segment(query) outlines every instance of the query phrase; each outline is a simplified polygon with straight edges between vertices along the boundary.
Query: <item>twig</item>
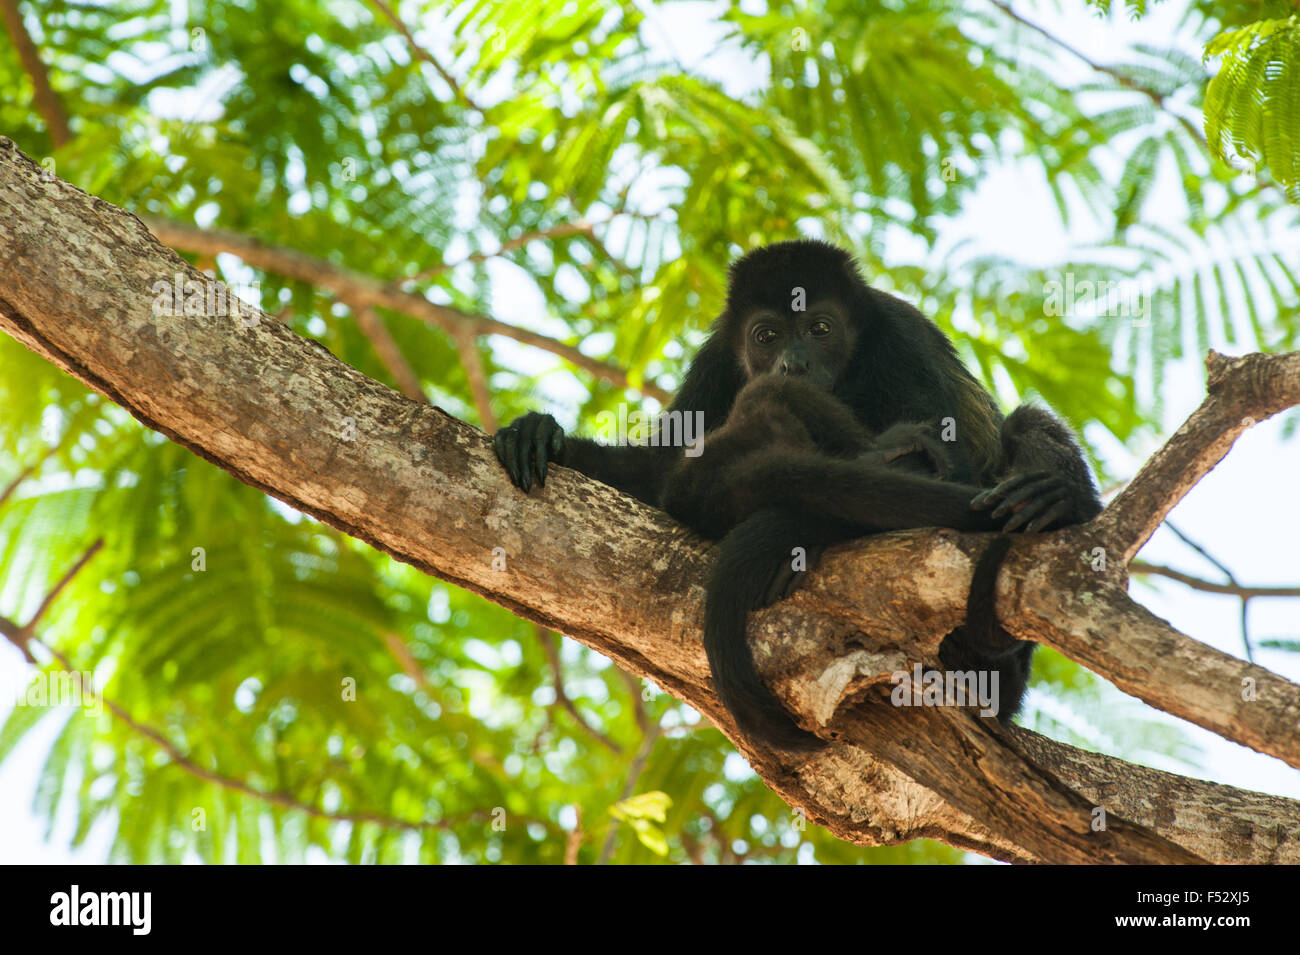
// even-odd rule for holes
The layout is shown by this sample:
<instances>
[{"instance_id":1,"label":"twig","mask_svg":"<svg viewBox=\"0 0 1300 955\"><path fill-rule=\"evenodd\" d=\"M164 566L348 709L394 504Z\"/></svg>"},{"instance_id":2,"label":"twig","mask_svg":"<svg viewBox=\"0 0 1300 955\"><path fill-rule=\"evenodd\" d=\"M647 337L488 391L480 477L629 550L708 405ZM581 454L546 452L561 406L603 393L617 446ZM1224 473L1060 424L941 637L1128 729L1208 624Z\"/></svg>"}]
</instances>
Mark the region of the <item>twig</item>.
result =
<instances>
[{"instance_id":1,"label":"twig","mask_svg":"<svg viewBox=\"0 0 1300 955\"><path fill-rule=\"evenodd\" d=\"M1168 108L1165 96L1135 80L1119 69L1093 60L1080 50L1072 46L1040 26L1030 21L1014 11L1008 3L993 0L993 5L1013 20L1041 35L1051 43L1080 60L1093 70L1111 77L1124 87L1147 97L1162 111L1171 116L1199 143L1206 145L1205 136L1190 120Z\"/></svg>"},{"instance_id":2,"label":"twig","mask_svg":"<svg viewBox=\"0 0 1300 955\"><path fill-rule=\"evenodd\" d=\"M418 376L410 365L373 307L362 305L354 309L357 325L368 340L381 362L393 377L404 395L426 404L428 400L423 390Z\"/></svg>"},{"instance_id":3,"label":"twig","mask_svg":"<svg viewBox=\"0 0 1300 955\"><path fill-rule=\"evenodd\" d=\"M552 669L554 690L556 695L556 703L564 708L575 720L584 731L615 753L622 753L622 747L601 731L587 722L564 690L563 672L559 655L558 646L562 639L557 634L552 641L552 632L539 625L534 626L535 631Z\"/></svg>"},{"instance_id":4,"label":"twig","mask_svg":"<svg viewBox=\"0 0 1300 955\"><path fill-rule=\"evenodd\" d=\"M547 229L537 230L508 239L501 243L498 249L492 252L475 252L454 263L439 263L416 274L412 280L417 281L425 280L467 264L484 262L489 259L499 257L524 246L533 241L581 235L592 238L595 225L604 224L610 220L597 223L582 220L577 222L565 222Z\"/></svg>"},{"instance_id":5,"label":"twig","mask_svg":"<svg viewBox=\"0 0 1300 955\"><path fill-rule=\"evenodd\" d=\"M576 865L578 861L578 853L584 838L582 819L582 805L574 804L576 819L575 826L567 836L564 860L564 865Z\"/></svg>"},{"instance_id":6,"label":"twig","mask_svg":"<svg viewBox=\"0 0 1300 955\"><path fill-rule=\"evenodd\" d=\"M0 507L2 507L9 498L20 485L37 470L40 465L40 461L23 469L5 488L0 494Z\"/></svg>"},{"instance_id":7,"label":"twig","mask_svg":"<svg viewBox=\"0 0 1300 955\"><path fill-rule=\"evenodd\" d=\"M66 588L73 578L95 555L102 548L104 541L102 537L93 542L75 563L47 594L41 604L33 615L23 627L31 631L61 592Z\"/></svg>"},{"instance_id":8,"label":"twig","mask_svg":"<svg viewBox=\"0 0 1300 955\"><path fill-rule=\"evenodd\" d=\"M626 800L633 794L637 782L645 767L652 749L660 734L660 725L654 724L644 736L640 747L629 768L628 775L618 801ZM597 864L606 865L613 852L620 823L618 819L612 819Z\"/></svg>"},{"instance_id":9,"label":"twig","mask_svg":"<svg viewBox=\"0 0 1300 955\"><path fill-rule=\"evenodd\" d=\"M1239 585L1235 575L1223 564L1215 558L1203 547L1191 539L1170 522L1166 520L1166 526L1181 540L1218 569L1227 577L1230 584ZM1254 662L1252 645L1249 633L1249 605L1250 595L1242 594L1240 602L1241 633L1245 655L1249 661Z\"/></svg>"},{"instance_id":10,"label":"twig","mask_svg":"<svg viewBox=\"0 0 1300 955\"><path fill-rule=\"evenodd\" d=\"M486 371L479 353L475 337L467 332L458 330L452 334L462 366L465 373L479 418L481 426L490 432L495 432L500 425L491 407L491 393L488 385Z\"/></svg>"},{"instance_id":11,"label":"twig","mask_svg":"<svg viewBox=\"0 0 1300 955\"><path fill-rule=\"evenodd\" d=\"M470 108L482 112L486 112L467 93L454 78L431 53L417 42L411 32L383 0L371 0L372 5L381 11L384 15L405 38L415 57L431 65L452 91L454 95Z\"/></svg>"},{"instance_id":12,"label":"twig","mask_svg":"<svg viewBox=\"0 0 1300 955\"><path fill-rule=\"evenodd\" d=\"M369 812L349 812L327 811L282 792L260 790L242 780L224 775L199 765L187 756L160 731L133 718L120 704L91 687L81 684L81 696L99 700L107 710L138 734L149 740L166 752L175 765L196 778L274 805L301 811L313 817L335 822L372 823L388 828L413 831L449 830L459 823L476 818L490 818L490 812L475 810L439 820L406 820ZM33 643L43 648L68 672L79 677L79 672L66 654L31 634L35 624L57 596L103 545L102 538L90 547L47 595L35 615L18 630L27 634L22 646L26 652L26 643ZM553 822L541 819L527 819L553 829ZM11 622L0 619L0 628L9 638L8 626Z\"/></svg>"},{"instance_id":13,"label":"twig","mask_svg":"<svg viewBox=\"0 0 1300 955\"><path fill-rule=\"evenodd\" d=\"M634 711L635 720L642 734L649 732L650 723L642 695L644 688L643 681L620 667L619 671L628 687Z\"/></svg>"},{"instance_id":14,"label":"twig","mask_svg":"<svg viewBox=\"0 0 1300 955\"><path fill-rule=\"evenodd\" d=\"M1158 449L1094 522L1098 537L1111 543L1122 565L1127 566L1174 506L1226 455L1239 435L1252 426L1300 402L1300 352L1277 355L1254 354L1233 358L1210 351L1206 361L1208 372L1207 398L1162 447Z\"/></svg>"},{"instance_id":15,"label":"twig","mask_svg":"<svg viewBox=\"0 0 1300 955\"><path fill-rule=\"evenodd\" d=\"M1249 599L1259 597L1300 597L1300 586L1255 587L1233 583L1223 584L1205 580L1168 567L1135 560L1129 568L1134 573L1142 573L1166 577L1178 581L1193 589L1210 593L1235 596Z\"/></svg>"}]
</instances>

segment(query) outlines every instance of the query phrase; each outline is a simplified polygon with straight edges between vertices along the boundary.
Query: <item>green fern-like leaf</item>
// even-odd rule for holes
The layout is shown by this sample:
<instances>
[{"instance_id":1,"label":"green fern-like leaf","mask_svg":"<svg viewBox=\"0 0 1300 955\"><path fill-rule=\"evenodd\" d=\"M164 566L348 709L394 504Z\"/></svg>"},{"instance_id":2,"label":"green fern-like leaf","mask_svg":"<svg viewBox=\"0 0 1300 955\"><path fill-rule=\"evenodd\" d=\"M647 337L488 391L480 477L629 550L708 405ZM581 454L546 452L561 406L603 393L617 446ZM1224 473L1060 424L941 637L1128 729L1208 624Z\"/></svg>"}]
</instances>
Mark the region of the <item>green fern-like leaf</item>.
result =
<instances>
[{"instance_id":1,"label":"green fern-like leaf","mask_svg":"<svg viewBox=\"0 0 1300 955\"><path fill-rule=\"evenodd\" d=\"M1213 151L1226 162L1234 155L1268 168L1278 181L1286 186L1292 201L1300 201L1300 70L1300 15L1282 19L1261 20L1240 29L1224 31L1206 46L1206 57L1222 56L1221 69L1209 83L1205 105L1206 133Z\"/></svg>"}]
</instances>

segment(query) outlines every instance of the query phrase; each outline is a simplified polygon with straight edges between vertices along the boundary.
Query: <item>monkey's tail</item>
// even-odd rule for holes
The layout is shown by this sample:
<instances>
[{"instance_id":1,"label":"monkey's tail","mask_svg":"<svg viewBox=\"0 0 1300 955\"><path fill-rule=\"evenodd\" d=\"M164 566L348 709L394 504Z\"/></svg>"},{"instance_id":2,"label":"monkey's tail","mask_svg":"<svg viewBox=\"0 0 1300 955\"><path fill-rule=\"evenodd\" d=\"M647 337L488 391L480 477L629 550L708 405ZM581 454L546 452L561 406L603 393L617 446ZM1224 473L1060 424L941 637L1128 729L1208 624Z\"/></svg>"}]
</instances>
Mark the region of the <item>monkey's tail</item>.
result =
<instances>
[{"instance_id":1,"label":"monkey's tail","mask_svg":"<svg viewBox=\"0 0 1300 955\"><path fill-rule=\"evenodd\" d=\"M707 586L704 643L717 693L744 735L756 742L785 751L810 752L824 747L826 742L800 728L775 696L768 690L758 672L746 634L748 613L770 604L773 579L788 570L793 548L802 546L810 551L823 542L813 538L808 521L771 511L755 514L731 530L719 545L718 557Z\"/></svg>"},{"instance_id":2,"label":"monkey's tail","mask_svg":"<svg viewBox=\"0 0 1300 955\"><path fill-rule=\"evenodd\" d=\"M967 604L967 618L965 624L949 635L940 647L940 658L946 669L971 669L996 671L999 681L998 719L1007 722L1021 709L1030 673L1032 656L1037 643L1016 639L998 623L995 607L995 590L998 573L1015 535L1003 534L992 539L976 562Z\"/></svg>"},{"instance_id":3,"label":"monkey's tail","mask_svg":"<svg viewBox=\"0 0 1300 955\"><path fill-rule=\"evenodd\" d=\"M1013 535L1003 534L994 538L981 554L976 563L968 596L965 630L972 643L986 653L995 655L1012 650L1023 643L1014 639L998 626L995 608L995 592L997 577L1003 561L1013 542Z\"/></svg>"}]
</instances>

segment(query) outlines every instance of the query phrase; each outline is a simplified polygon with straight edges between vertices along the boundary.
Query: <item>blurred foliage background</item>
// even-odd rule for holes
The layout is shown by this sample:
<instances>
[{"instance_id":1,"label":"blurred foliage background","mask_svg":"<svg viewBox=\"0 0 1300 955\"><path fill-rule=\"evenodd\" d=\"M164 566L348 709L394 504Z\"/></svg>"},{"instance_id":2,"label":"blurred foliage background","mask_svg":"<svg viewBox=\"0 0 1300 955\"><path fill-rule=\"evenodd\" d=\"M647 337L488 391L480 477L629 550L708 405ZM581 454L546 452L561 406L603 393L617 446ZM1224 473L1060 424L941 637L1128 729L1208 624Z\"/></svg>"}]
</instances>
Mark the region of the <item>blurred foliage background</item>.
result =
<instances>
[{"instance_id":1,"label":"blurred foliage background","mask_svg":"<svg viewBox=\"0 0 1300 955\"><path fill-rule=\"evenodd\" d=\"M1027 396L1051 405L1089 438L1091 448L1151 437L1166 367L1215 343L1270 350L1297 348L1297 248L1270 239L1295 227L1296 21L1289 4L1182 4L1175 34L1091 59L1047 27L1059 4L924 0L690 4L555 0L381 3L376 0L0 0L0 131L58 175L139 215L260 240L551 339L625 372L630 389L501 333L460 341L401 311L352 309L343 295L226 252L192 255L197 264L364 372L396 386L413 377L425 398L484 428L545 404L571 426L621 402L670 393L722 299L728 261L756 244L805 233L856 249L870 281L911 299L953 334L964 356L1008 405ZM0 615L24 622L95 539L105 544L43 615L36 635L85 672L117 713L16 706L0 730L0 760L43 719L62 723L34 795L38 815L76 814L74 843L107 826L113 861L776 862L956 862L965 854L931 842L866 850L837 841L783 805L698 715L586 650L304 518L139 426L123 412L6 338L0 341ZM1037 655L1036 686L1074 716L1067 725L1032 707L1023 722L1069 741L1141 760L1149 751L1196 759L1175 731L1105 712L1088 673L1047 650ZM1000 167L1045 183L1056 205L1038 211L1086 240L1049 262L992 253L963 223L987 173ZM1147 283L1149 321L1094 308L1054 314L1049 289L1065 278ZM688 65L674 52L673 31L707 28L714 49ZM15 26L29 38L58 104L43 105ZM1147 215L1158 183L1182 210L1172 226ZM1150 15L1132 2L1109 17ZM1234 68L1211 86L1219 55Z\"/></svg>"}]
</instances>

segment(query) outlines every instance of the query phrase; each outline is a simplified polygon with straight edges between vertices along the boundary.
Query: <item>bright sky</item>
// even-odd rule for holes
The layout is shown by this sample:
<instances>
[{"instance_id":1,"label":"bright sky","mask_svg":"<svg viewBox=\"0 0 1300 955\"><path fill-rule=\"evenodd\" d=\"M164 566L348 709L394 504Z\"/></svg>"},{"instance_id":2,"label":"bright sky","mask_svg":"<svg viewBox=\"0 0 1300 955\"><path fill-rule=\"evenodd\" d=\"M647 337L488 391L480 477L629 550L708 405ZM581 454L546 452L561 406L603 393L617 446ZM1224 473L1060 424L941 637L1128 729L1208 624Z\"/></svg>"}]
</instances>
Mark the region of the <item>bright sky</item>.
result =
<instances>
[{"instance_id":1,"label":"bright sky","mask_svg":"<svg viewBox=\"0 0 1300 955\"><path fill-rule=\"evenodd\" d=\"M1174 511L1169 519L1250 585L1300 584L1296 540L1300 538L1300 500L1295 493L1295 475L1300 474L1300 442L1282 440L1280 418L1248 431L1229 455ZM1045 187L1017 169L986 170L979 190L964 216L945 233L944 243L967 234L978 238L983 252L999 252L1026 260L1059 260L1065 251L1102 236L1063 232ZM43 842L43 824L29 809L40 768L60 722L53 716L0 766L0 862L103 862L109 844L104 831L95 831L84 848L72 853L65 848L73 828L70 812L59 820L51 845ZM1130 717L1167 720L1203 749L1199 769L1172 759L1148 759L1157 768L1264 792L1300 798L1300 772L1152 709L1108 686L1107 705ZM707 22L712 3L687 3L650 9L649 37L687 66L705 69L739 93L761 80L754 64L719 43L720 32ZM1076 0L1064 16L1037 8L1028 16L1102 63L1114 59L1119 42L1170 43L1181 4L1163 3L1146 19L1134 25L1119 15L1099 22ZM1158 578L1151 585L1135 581L1131 592L1151 610L1191 636L1228 653L1242 655L1237 601L1198 593ZM1198 359L1168 371L1164 397L1168 412L1162 435L1168 436L1204 397L1204 372ZM1253 637L1300 637L1300 600L1254 600L1250 620ZM1161 528L1141 557L1217 581L1217 572L1169 532ZM538 328L548 321L533 290L523 289L508 268L493 273L510 301L533 301L534 307L510 318ZM1184 217L1177 190L1167 183L1156 190L1143 215L1146 221L1177 223ZM1109 451L1107 462L1115 473L1130 475L1159 444ZM1255 662L1300 682L1300 656L1259 650ZM13 646L0 642L0 687L24 680L24 662ZM1038 694L1031 697L1027 721L1036 706L1067 723L1078 720L1069 710ZM560 379L547 394L576 400L575 386ZM1112 748L1100 741L1104 750L1118 754L1125 742L1121 736ZM910 258L913 251L900 241L899 260ZM523 345L501 343L523 357ZM1080 68L1063 57L1062 70ZM8 712L8 696L0 700L0 713ZM549 367L549 356L528 359ZM1217 341L1219 351L1241 353Z\"/></svg>"}]
</instances>

